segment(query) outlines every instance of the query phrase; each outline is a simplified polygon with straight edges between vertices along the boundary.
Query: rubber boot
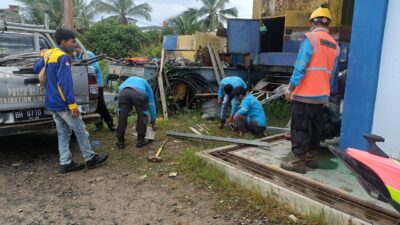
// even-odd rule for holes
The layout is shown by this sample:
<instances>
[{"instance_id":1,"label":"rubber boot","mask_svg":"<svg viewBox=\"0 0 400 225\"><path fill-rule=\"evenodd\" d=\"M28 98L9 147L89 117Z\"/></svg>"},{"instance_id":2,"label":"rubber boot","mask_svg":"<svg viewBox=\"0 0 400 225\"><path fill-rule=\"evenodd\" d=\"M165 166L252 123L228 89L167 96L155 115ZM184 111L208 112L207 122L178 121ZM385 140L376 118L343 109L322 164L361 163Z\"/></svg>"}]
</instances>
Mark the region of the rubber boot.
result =
<instances>
[{"instance_id":1,"label":"rubber boot","mask_svg":"<svg viewBox=\"0 0 400 225\"><path fill-rule=\"evenodd\" d=\"M221 119L220 124L221 125L217 128L222 129L223 129L226 122L226 119Z\"/></svg>"},{"instance_id":2,"label":"rubber boot","mask_svg":"<svg viewBox=\"0 0 400 225\"><path fill-rule=\"evenodd\" d=\"M304 154L300 154L302 155L296 155L294 160L292 160L285 162L281 163L281 165L280 165L282 169L299 173L305 174L306 172L306 155Z\"/></svg>"},{"instance_id":3,"label":"rubber boot","mask_svg":"<svg viewBox=\"0 0 400 225\"><path fill-rule=\"evenodd\" d=\"M318 161L317 159L318 155L318 151L309 151L311 152L307 152L306 157L306 166L313 169L317 169L318 167Z\"/></svg>"}]
</instances>

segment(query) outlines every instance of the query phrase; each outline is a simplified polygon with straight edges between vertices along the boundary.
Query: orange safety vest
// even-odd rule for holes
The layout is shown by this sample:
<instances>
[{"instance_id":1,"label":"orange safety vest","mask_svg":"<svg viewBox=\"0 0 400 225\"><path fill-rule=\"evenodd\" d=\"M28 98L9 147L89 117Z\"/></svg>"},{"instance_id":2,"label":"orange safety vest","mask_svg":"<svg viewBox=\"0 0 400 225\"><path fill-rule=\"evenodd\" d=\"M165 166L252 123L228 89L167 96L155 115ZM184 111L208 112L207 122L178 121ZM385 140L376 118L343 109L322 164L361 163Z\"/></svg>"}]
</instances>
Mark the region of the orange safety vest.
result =
<instances>
[{"instance_id":1,"label":"orange safety vest","mask_svg":"<svg viewBox=\"0 0 400 225\"><path fill-rule=\"evenodd\" d=\"M316 28L313 32L309 32L305 34L312 46L313 52L312 56L307 68L303 79L295 89L294 88L293 95L305 97L315 97L330 96L330 80L335 64L336 57L338 57L340 50L338 45L336 41L331 37L327 31Z\"/></svg>"}]
</instances>

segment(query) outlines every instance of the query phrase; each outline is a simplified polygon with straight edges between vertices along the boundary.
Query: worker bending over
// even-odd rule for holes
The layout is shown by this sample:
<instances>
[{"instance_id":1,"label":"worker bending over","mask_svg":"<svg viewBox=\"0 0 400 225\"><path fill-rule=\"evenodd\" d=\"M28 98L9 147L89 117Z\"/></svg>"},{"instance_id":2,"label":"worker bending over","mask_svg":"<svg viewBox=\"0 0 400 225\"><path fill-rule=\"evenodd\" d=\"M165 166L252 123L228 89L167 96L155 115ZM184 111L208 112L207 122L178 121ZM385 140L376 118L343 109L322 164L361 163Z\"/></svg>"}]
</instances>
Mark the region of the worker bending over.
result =
<instances>
[{"instance_id":1,"label":"worker bending over","mask_svg":"<svg viewBox=\"0 0 400 225\"><path fill-rule=\"evenodd\" d=\"M223 129L224 125L226 122L231 123L233 122L233 117L237 111L238 109L239 104L239 100L236 98L232 96L232 91L237 88L242 86L245 90L247 88L245 83L243 79L239 77L235 76L230 76L232 77L227 77L221 80L220 85L218 91L218 104L222 105L220 115L220 129ZM227 121L226 119L226 114L230 103L231 107L231 112L230 116Z\"/></svg>"},{"instance_id":2,"label":"worker bending over","mask_svg":"<svg viewBox=\"0 0 400 225\"><path fill-rule=\"evenodd\" d=\"M117 132L117 139L118 137L117 147L121 149L125 148L125 140L124 138L127 125L127 121L129 113L134 105L137 115L137 122L136 127L137 135L137 142L136 147L140 148L150 143L152 141L145 139L146 131L147 131L148 117L150 111L150 121L153 130L155 130L156 114L156 108L155 104L154 95L152 89L148 83L145 79L139 77L133 76L124 81L119 87L118 104L119 118Z\"/></svg>"},{"instance_id":3,"label":"worker bending over","mask_svg":"<svg viewBox=\"0 0 400 225\"><path fill-rule=\"evenodd\" d=\"M331 91L331 85L333 85L338 71L338 58L340 50L338 44L329 34L328 26L332 18L328 7L323 5L313 12L309 21L311 32L305 34L305 39L302 44L298 54L289 86L285 93L286 100L291 101L292 105L291 135L292 149L296 159L280 164L283 169L302 173L306 173L306 167L317 168L317 156L320 143L322 128L322 123L323 105L329 103L329 99Z\"/></svg>"},{"instance_id":4,"label":"worker bending over","mask_svg":"<svg viewBox=\"0 0 400 225\"><path fill-rule=\"evenodd\" d=\"M267 124L266 117L264 110L261 104L258 99L254 96L250 94L246 95L246 90L242 87L237 87L233 92L233 96L237 98L241 103L239 109L234 116L233 122L233 126L235 130L241 134L245 133L249 130L255 137L263 137L265 129Z\"/></svg>"}]
</instances>

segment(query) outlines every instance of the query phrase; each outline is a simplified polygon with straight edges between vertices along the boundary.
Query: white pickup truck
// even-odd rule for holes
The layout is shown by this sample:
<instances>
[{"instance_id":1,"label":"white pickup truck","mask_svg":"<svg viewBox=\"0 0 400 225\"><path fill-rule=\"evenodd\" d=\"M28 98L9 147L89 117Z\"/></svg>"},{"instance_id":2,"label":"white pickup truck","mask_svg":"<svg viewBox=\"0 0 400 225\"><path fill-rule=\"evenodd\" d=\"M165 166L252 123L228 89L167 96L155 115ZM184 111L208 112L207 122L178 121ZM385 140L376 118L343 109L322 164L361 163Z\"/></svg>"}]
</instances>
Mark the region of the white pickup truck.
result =
<instances>
[{"instance_id":1,"label":"white pickup truck","mask_svg":"<svg viewBox=\"0 0 400 225\"><path fill-rule=\"evenodd\" d=\"M36 25L12 24L13 28L19 31L9 31L5 25L0 35L0 136L4 136L34 132L42 130L55 128L55 126L50 113L45 110L44 93L39 84L38 76L33 73L33 64L38 59L40 50L54 47L55 45L47 30L42 30L48 33L42 35ZM95 111L97 106L97 102L98 88L93 68L88 64L72 64L72 68L74 87L74 94L84 121L88 123L99 121L100 117Z\"/></svg>"}]
</instances>

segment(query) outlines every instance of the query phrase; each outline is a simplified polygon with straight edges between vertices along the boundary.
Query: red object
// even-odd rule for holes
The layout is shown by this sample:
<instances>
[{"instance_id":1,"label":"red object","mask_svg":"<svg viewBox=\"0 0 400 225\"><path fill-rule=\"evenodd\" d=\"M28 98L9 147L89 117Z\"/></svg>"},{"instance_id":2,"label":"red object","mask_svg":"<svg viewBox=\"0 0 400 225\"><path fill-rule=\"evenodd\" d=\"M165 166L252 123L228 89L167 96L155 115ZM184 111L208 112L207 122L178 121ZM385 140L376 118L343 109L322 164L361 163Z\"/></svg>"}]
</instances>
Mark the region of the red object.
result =
<instances>
[{"instance_id":1,"label":"red object","mask_svg":"<svg viewBox=\"0 0 400 225\"><path fill-rule=\"evenodd\" d=\"M336 41L330 36L328 32L321 30L310 32L305 34L312 45L313 54L307 68L304 78L295 89L293 92L294 95L305 97L309 97L330 96L330 81L331 75L335 65L335 60L339 53L339 47Z\"/></svg>"},{"instance_id":2,"label":"red object","mask_svg":"<svg viewBox=\"0 0 400 225\"><path fill-rule=\"evenodd\" d=\"M362 151L356 149L349 148L346 153L353 158L367 166L376 174L381 178L385 185L391 187L395 189L400 190L400 164L394 161L394 159L377 156L368 152Z\"/></svg>"},{"instance_id":3,"label":"red object","mask_svg":"<svg viewBox=\"0 0 400 225\"><path fill-rule=\"evenodd\" d=\"M128 58L125 60L127 64L128 63L139 65L142 65L147 64L150 60L147 58L134 57L132 58Z\"/></svg>"}]
</instances>

